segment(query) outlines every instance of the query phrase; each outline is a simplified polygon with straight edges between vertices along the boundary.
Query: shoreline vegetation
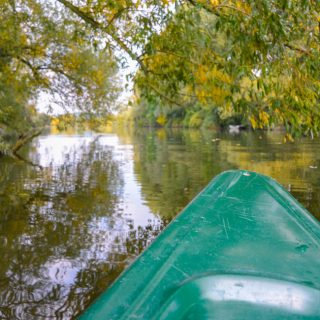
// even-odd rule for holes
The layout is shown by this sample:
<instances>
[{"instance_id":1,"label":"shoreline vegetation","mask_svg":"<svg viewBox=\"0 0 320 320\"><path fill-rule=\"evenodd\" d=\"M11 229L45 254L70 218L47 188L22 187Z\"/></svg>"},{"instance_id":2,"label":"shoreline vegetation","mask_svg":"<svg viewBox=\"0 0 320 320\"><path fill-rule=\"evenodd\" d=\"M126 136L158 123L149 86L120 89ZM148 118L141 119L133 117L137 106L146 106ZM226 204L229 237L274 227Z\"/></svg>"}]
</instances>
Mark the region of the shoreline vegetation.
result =
<instances>
[{"instance_id":1,"label":"shoreline vegetation","mask_svg":"<svg viewBox=\"0 0 320 320\"><path fill-rule=\"evenodd\" d=\"M20 149L30 142L44 131L46 127L50 126L50 118L47 114L37 113L35 110L32 115L32 119L28 119L29 121L29 126L24 127L22 131L11 124L6 124L0 123L0 155L10 155L19 158L22 156L18 154Z\"/></svg>"},{"instance_id":2,"label":"shoreline vegetation","mask_svg":"<svg viewBox=\"0 0 320 320\"><path fill-rule=\"evenodd\" d=\"M67 114L52 117L42 114L37 114L38 119L38 126L32 128L25 133L18 136L15 132L6 132L3 128L0 132L0 155L12 156L20 160L24 160L19 151L21 149L35 138L50 129L53 133L66 132L82 131L111 132L113 128L121 127L161 129L197 129L213 131L224 131L236 134L244 130L258 130L265 131L269 130L283 132L285 141L286 139L285 135L286 131L284 127L276 126L259 129L254 129L248 121L242 115L235 115L222 119L216 114L210 114L200 111L196 111L188 114L183 118L174 118L166 117L161 115L157 117L143 116L138 116L131 111L133 110L127 110L116 115L100 118Z\"/></svg>"},{"instance_id":3,"label":"shoreline vegetation","mask_svg":"<svg viewBox=\"0 0 320 320\"><path fill-rule=\"evenodd\" d=\"M243 115L239 114L222 118L218 115L216 111L212 112L208 112L201 110L193 110L192 112L188 111L184 116L176 117L175 113L173 117L161 115L156 116L148 114L139 114L139 111L134 109L127 109L114 117L114 122L116 126L133 127L140 128L138 127L151 128L165 128L188 129L200 129L216 131L228 131L231 133L238 133L243 130L272 131L282 132L286 139L286 130L284 126L278 125L277 126L273 125L268 127L260 128L253 128L250 122Z\"/></svg>"},{"instance_id":4,"label":"shoreline vegetation","mask_svg":"<svg viewBox=\"0 0 320 320\"><path fill-rule=\"evenodd\" d=\"M234 0L152 0L138 1L134 0L86 1L64 0L51 1L29 0L5 1L0 4L1 27L0 32L0 153L15 153L40 133L44 124L51 120L37 111L38 105L50 115L61 109L67 114L82 114L91 127L96 126L118 112L118 119L124 118L138 126L206 128L246 128L271 130L280 127L285 127L285 140L290 141L299 136L318 137L320 130L320 40L320 8L317 1L305 1L295 2L283 0L268 1ZM130 90L130 100L121 115L122 93L126 90ZM62 127L66 121L59 121L58 126ZM124 115L126 111L131 114L129 118Z\"/></svg>"}]
</instances>

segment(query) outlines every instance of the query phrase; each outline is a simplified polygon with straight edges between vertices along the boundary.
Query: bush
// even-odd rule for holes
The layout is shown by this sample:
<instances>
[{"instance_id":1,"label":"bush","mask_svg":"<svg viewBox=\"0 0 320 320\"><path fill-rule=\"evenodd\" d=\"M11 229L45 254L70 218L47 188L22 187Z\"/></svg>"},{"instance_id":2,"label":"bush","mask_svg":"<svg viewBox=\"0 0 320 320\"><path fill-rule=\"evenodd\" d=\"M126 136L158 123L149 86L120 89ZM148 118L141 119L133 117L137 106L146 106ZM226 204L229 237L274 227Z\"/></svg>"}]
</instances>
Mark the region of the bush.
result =
<instances>
[{"instance_id":1,"label":"bush","mask_svg":"<svg viewBox=\"0 0 320 320\"><path fill-rule=\"evenodd\" d=\"M191 128L198 128L202 125L204 117L202 111L196 111L190 118L189 125L187 125Z\"/></svg>"}]
</instances>

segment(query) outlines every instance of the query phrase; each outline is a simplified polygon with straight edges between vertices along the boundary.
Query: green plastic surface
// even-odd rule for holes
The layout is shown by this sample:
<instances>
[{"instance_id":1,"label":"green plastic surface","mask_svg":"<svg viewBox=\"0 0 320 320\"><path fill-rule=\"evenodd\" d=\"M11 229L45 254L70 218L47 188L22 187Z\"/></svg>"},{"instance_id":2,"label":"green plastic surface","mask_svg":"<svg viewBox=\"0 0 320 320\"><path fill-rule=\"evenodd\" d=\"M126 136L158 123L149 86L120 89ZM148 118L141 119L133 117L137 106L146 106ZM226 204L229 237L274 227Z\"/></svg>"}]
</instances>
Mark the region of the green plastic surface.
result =
<instances>
[{"instance_id":1,"label":"green plastic surface","mask_svg":"<svg viewBox=\"0 0 320 320\"><path fill-rule=\"evenodd\" d=\"M80 319L224 319L320 319L320 225L293 197L274 180L256 173L244 171L228 171L217 176L169 225L152 244L118 279L110 288L106 291L86 310Z\"/></svg>"}]
</instances>

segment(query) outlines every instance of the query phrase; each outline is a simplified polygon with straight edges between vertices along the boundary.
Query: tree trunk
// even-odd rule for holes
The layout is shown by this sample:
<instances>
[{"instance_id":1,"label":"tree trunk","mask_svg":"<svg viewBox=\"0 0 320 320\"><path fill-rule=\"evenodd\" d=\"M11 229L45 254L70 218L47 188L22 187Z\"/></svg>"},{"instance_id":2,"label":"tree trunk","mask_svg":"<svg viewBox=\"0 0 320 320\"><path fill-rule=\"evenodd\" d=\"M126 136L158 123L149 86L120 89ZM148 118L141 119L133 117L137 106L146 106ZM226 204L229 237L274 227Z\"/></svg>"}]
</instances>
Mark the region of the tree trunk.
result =
<instances>
[{"instance_id":1,"label":"tree trunk","mask_svg":"<svg viewBox=\"0 0 320 320\"><path fill-rule=\"evenodd\" d=\"M30 141L36 137L40 135L43 129L43 128L36 130L32 130L30 131L16 142L12 149L12 153L15 154L26 144Z\"/></svg>"}]
</instances>

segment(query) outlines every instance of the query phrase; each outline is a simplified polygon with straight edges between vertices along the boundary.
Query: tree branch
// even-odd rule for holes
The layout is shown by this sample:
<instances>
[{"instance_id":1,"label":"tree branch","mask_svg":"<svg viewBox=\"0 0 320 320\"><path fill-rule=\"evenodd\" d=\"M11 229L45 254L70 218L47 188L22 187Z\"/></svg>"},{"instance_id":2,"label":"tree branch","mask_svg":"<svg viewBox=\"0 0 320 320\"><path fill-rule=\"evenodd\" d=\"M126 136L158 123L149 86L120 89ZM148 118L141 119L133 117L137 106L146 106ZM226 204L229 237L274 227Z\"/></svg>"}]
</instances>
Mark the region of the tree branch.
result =
<instances>
[{"instance_id":1,"label":"tree branch","mask_svg":"<svg viewBox=\"0 0 320 320\"><path fill-rule=\"evenodd\" d=\"M115 20L121 16L124 11L129 10L127 9L129 8L125 7L121 9L116 13L112 16L112 17L108 22L107 26L105 27L106 29L110 27L108 26L111 26Z\"/></svg>"},{"instance_id":2,"label":"tree branch","mask_svg":"<svg viewBox=\"0 0 320 320\"><path fill-rule=\"evenodd\" d=\"M196 0L185 0L193 6L195 7L199 7L202 8L208 12L220 17L222 15L216 11L216 7L209 6L208 4L204 3L200 3Z\"/></svg>"},{"instance_id":3,"label":"tree branch","mask_svg":"<svg viewBox=\"0 0 320 320\"><path fill-rule=\"evenodd\" d=\"M167 96L156 88L156 87L149 83L147 83L147 87L148 86L153 90L161 97L169 102L178 106L183 107L183 105L182 104Z\"/></svg>"},{"instance_id":4,"label":"tree branch","mask_svg":"<svg viewBox=\"0 0 320 320\"><path fill-rule=\"evenodd\" d=\"M285 43L284 46L291 50L299 52L303 54L310 55L310 52L307 50L303 48L297 47L294 46L288 43Z\"/></svg>"},{"instance_id":5,"label":"tree branch","mask_svg":"<svg viewBox=\"0 0 320 320\"><path fill-rule=\"evenodd\" d=\"M224 8L233 10L234 11L238 12L244 15L245 16L250 16L250 14L243 10L239 8L235 7L231 5L223 4L221 4L219 5L214 8L219 9L220 9Z\"/></svg>"},{"instance_id":6,"label":"tree branch","mask_svg":"<svg viewBox=\"0 0 320 320\"><path fill-rule=\"evenodd\" d=\"M36 137L40 135L43 129L39 129L41 130L32 130L22 138L18 140L14 146L13 145L12 152L14 154L16 154L18 150L19 150L27 143Z\"/></svg>"},{"instance_id":7,"label":"tree branch","mask_svg":"<svg viewBox=\"0 0 320 320\"><path fill-rule=\"evenodd\" d=\"M16 59L24 64L29 67L29 68L32 72L34 76L34 78L38 81L40 81L40 77L41 78L37 68L33 66L30 62L21 57L17 56L12 56L13 58L17 58Z\"/></svg>"},{"instance_id":8,"label":"tree branch","mask_svg":"<svg viewBox=\"0 0 320 320\"><path fill-rule=\"evenodd\" d=\"M223 3L219 5L215 6L210 5L206 3L201 3L196 0L186 0L187 2L196 7L200 7L208 12L220 17L222 15L216 11L218 10L216 9L220 9L224 8L236 11L248 17L251 15L249 14L243 10L240 9L230 5L224 4ZM304 48L296 47L288 43L285 43L284 46L294 51L300 52L302 54L310 55L310 52ZM319 24L319 30L320 28L320 22Z\"/></svg>"},{"instance_id":9,"label":"tree branch","mask_svg":"<svg viewBox=\"0 0 320 320\"><path fill-rule=\"evenodd\" d=\"M17 153L13 153L12 157L13 157L27 164L40 169L41 170L43 170L43 167L41 165L34 163L31 161L26 159Z\"/></svg>"},{"instance_id":10,"label":"tree branch","mask_svg":"<svg viewBox=\"0 0 320 320\"><path fill-rule=\"evenodd\" d=\"M92 27L97 30L100 30L104 32L110 36L118 45L121 49L125 51L133 60L138 62L140 66L144 73L148 73L147 67L146 67L141 59L115 34L111 32L108 28L102 25L91 17L91 16L85 13L75 6L70 2L66 0L56 0L59 2L69 9L75 14Z\"/></svg>"}]
</instances>

